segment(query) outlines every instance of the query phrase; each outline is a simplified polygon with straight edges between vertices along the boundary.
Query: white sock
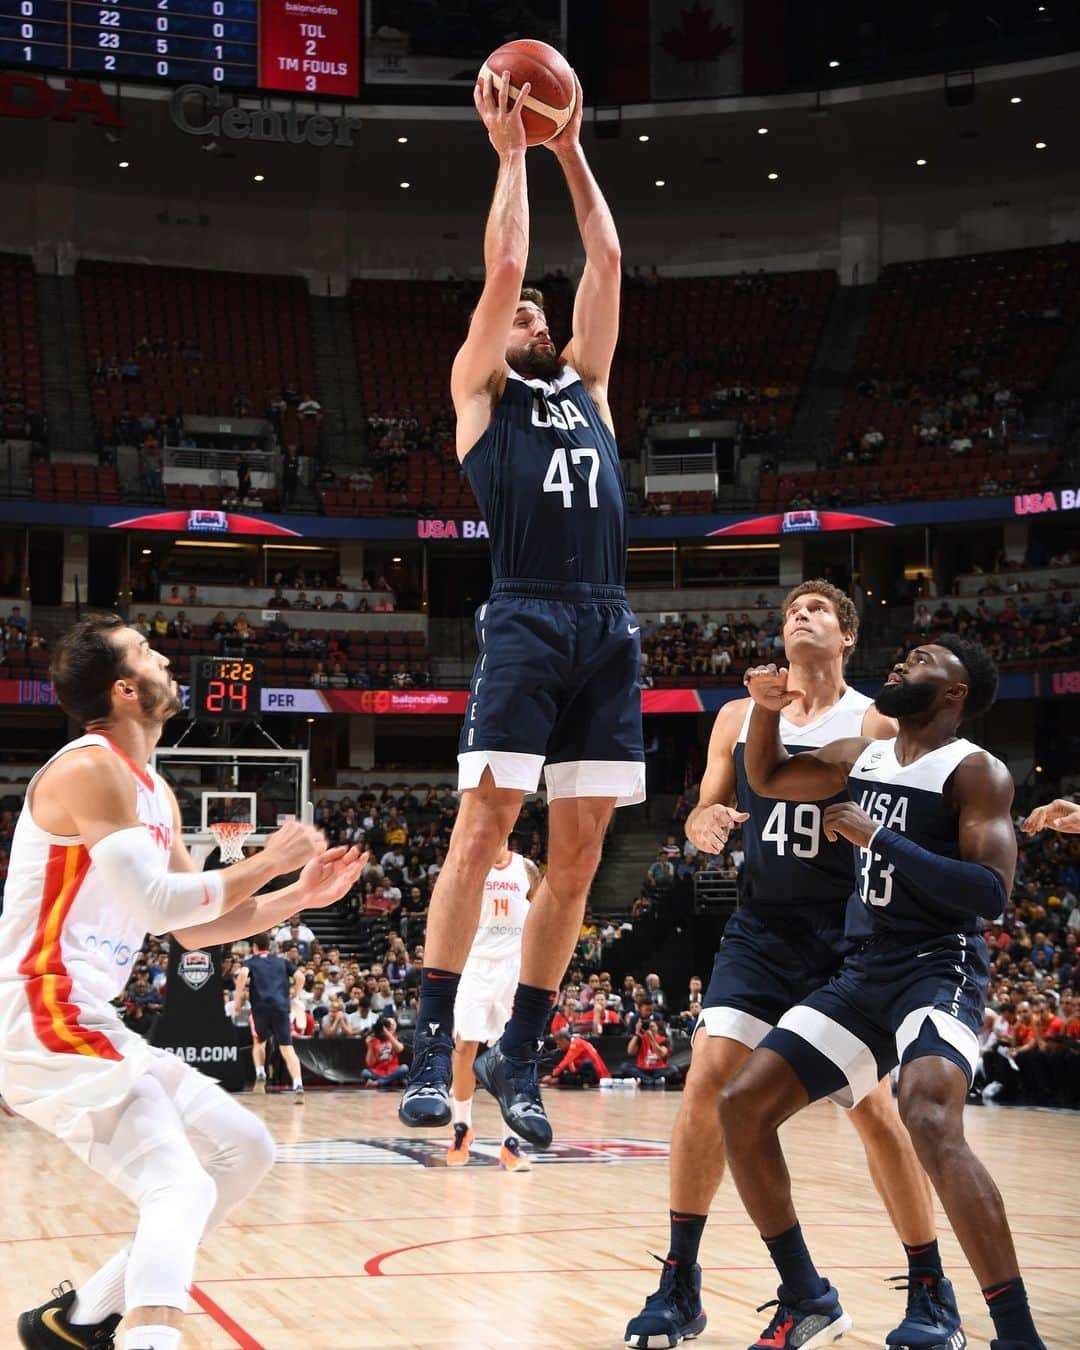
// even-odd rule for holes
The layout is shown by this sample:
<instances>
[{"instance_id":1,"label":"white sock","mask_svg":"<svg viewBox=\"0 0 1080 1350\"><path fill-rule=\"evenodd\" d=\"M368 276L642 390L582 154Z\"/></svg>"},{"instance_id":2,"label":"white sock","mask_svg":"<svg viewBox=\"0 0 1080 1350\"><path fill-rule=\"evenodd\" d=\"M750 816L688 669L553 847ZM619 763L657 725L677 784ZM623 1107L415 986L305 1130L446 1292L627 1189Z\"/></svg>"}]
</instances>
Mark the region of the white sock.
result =
<instances>
[{"instance_id":1,"label":"white sock","mask_svg":"<svg viewBox=\"0 0 1080 1350\"><path fill-rule=\"evenodd\" d=\"M264 1079L266 1075L265 1073L265 1069L261 1068L256 1070L256 1079Z\"/></svg>"},{"instance_id":2,"label":"white sock","mask_svg":"<svg viewBox=\"0 0 1080 1350\"><path fill-rule=\"evenodd\" d=\"M123 1350L181 1350L181 1334L179 1328L161 1325L151 1325L147 1324L127 1331L124 1338Z\"/></svg>"},{"instance_id":3,"label":"white sock","mask_svg":"<svg viewBox=\"0 0 1080 1350\"><path fill-rule=\"evenodd\" d=\"M293 1091L303 1091L303 1086L302 1079L298 1078L293 1081Z\"/></svg>"},{"instance_id":4,"label":"white sock","mask_svg":"<svg viewBox=\"0 0 1080 1350\"><path fill-rule=\"evenodd\" d=\"M454 1097L452 1101L453 1124L462 1123L471 1128L472 1097L462 1101Z\"/></svg>"},{"instance_id":5,"label":"white sock","mask_svg":"<svg viewBox=\"0 0 1080 1350\"><path fill-rule=\"evenodd\" d=\"M124 1281L130 1247L125 1246L80 1286L67 1319L70 1324L83 1326L96 1325L110 1315L121 1314L125 1311Z\"/></svg>"}]
</instances>

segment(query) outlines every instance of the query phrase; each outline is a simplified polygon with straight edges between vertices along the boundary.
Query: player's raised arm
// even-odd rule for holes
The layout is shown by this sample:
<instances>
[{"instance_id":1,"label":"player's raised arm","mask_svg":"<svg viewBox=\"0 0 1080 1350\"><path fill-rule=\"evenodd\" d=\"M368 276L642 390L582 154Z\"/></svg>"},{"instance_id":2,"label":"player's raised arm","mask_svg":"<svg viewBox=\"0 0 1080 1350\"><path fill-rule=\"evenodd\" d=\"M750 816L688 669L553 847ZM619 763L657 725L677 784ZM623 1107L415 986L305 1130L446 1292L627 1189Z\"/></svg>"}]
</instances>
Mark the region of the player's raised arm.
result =
<instances>
[{"instance_id":1,"label":"player's raised arm","mask_svg":"<svg viewBox=\"0 0 1080 1350\"><path fill-rule=\"evenodd\" d=\"M572 338L563 353L563 359L579 373L591 397L597 403L609 426L613 425L607 402L607 388L612 359L618 338L621 279L621 250L613 216L588 164L579 140L584 98L579 81L574 113L561 133L545 144L557 157L569 189L586 258L585 266L576 294L572 323Z\"/></svg>"},{"instance_id":2,"label":"player's raised arm","mask_svg":"<svg viewBox=\"0 0 1080 1350\"><path fill-rule=\"evenodd\" d=\"M687 817L685 831L687 838L703 853L717 854L723 851L732 828L749 818L746 812L738 811L736 801L736 778L733 752L747 705L747 700L733 700L722 707L718 713L710 736L707 763L699 791L699 801Z\"/></svg>"},{"instance_id":3,"label":"player's raised arm","mask_svg":"<svg viewBox=\"0 0 1080 1350\"><path fill-rule=\"evenodd\" d=\"M484 244L485 284L470 323L469 333L453 364L450 390L459 420L473 415L484 419L476 435L485 430L493 401L499 396L506 371L506 341L519 301L529 250L529 215L525 161L526 136L521 113L530 87L526 82L516 103L509 107L510 76L505 72L497 88L491 75L485 75L474 87L474 101L500 162L493 199L486 226ZM472 439L465 439L466 450Z\"/></svg>"},{"instance_id":4,"label":"player's raised arm","mask_svg":"<svg viewBox=\"0 0 1080 1350\"><path fill-rule=\"evenodd\" d=\"M743 679L755 705L750 721L745 748L745 766L750 788L763 797L799 801L822 801L845 790L849 771L868 742L865 738L848 738L836 741L817 750L806 750L794 756L789 756L780 738L780 713L803 694L802 690L788 689L788 671L770 664L749 669Z\"/></svg>"}]
</instances>

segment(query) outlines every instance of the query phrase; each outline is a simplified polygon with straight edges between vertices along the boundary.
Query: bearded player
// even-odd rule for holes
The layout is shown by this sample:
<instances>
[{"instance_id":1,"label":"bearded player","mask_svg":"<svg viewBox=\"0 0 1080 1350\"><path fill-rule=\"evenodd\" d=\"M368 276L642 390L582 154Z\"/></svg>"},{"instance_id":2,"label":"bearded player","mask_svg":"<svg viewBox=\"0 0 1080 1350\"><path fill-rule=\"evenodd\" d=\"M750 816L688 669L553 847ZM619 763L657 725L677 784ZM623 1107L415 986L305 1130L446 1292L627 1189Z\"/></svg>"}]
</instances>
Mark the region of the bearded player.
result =
<instances>
[{"instance_id":1,"label":"bearded player","mask_svg":"<svg viewBox=\"0 0 1080 1350\"><path fill-rule=\"evenodd\" d=\"M552 1134L539 1093L537 1063L552 1002L573 949L612 809L644 800L644 753L641 728L639 627L625 597L626 503L606 387L618 332L621 257L614 222L580 147L581 93L568 126L550 143L568 187L587 259L574 302L572 338L560 352L552 342L540 292L522 289L528 255L529 226L523 96L510 108L506 72L497 92L490 76L476 87L475 100L500 164L484 240L485 284L451 375L459 460L489 526L494 577L490 599L475 615L479 650L459 746L460 811L430 905L413 1064L398 1114L406 1126L449 1125L454 1001L482 906L485 879L544 768L549 806L548 869L530 904L512 1013L499 1042L477 1058L477 1079L498 1099L506 1125L536 1147L548 1147Z\"/></svg>"},{"instance_id":2,"label":"bearded player","mask_svg":"<svg viewBox=\"0 0 1080 1350\"><path fill-rule=\"evenodd\" d=\"M59 643L50 674L61 708L87 732L61 749L31 781L14 834L0 930L0 1089L9 1107L51 1133L131 1200L139 1212L135 1237L77 1289L60 1286L52 1300L18 1318L20 1344L44 1350L113 1345L116 1326L125 1319L123 1350L176 1350L197 1249L203 1237L258 1185L273 1162L274 1144L263 1123L197 1070L123 1026L114 1004L130 974L119 953L139 953L146 933L169 933L188 949L228 942L268 928L302 908L331 904L353 885L364 861L352 850L326 850L324 838L310 826L291 822L272 835L261 853L220 872L198 873L182 841L179 810L169 786L147 764L166 721L182 707L168 661L117 615L103 614L81 620ZM274 877L303 868L298 883L264 897L255 894Z\"/></svg>"},{"instance_id":3,"label":"bearded player","mask_svg":"<svg viewBox=\"0 0 1080 1350\"><path fill-rule=\"evenodd\" d=\"M832 797L790 803L761 797L747 780L745 756L753 700L743 699L726 703L715 720L699 802L686 822L687 837L704 853L722 853L730 830L741 822L745 856L740 907L727 923L693 1039L691 1065L673 1133L670 1169L670 1244L659 1287L627 1326L626 1343L636 1347L671 1347L705 1329L698 1248L723 1173L725 1142L718 1109L719 1095L786 1011L835 974L851 945L844 935L845 913L854 881L853 849L845 839L828 840L822 822ZM909 1271L909 1306L887 1343L896 1350L960 1350L965 1343L950 1283L943 1279L929 1187L892 1100L888 1083L882 1083L849 1115L866 1153L869 1170L905 1249ZM790 755L811 751L841 737L893 735L897 726L865 695L845 684L844 665L856 645L859 618L851 599L827 580L813 579L796 586L782 603L783 633L793 682L807 697L785 709L779 733Z\"/></svg>"}]
</instances>

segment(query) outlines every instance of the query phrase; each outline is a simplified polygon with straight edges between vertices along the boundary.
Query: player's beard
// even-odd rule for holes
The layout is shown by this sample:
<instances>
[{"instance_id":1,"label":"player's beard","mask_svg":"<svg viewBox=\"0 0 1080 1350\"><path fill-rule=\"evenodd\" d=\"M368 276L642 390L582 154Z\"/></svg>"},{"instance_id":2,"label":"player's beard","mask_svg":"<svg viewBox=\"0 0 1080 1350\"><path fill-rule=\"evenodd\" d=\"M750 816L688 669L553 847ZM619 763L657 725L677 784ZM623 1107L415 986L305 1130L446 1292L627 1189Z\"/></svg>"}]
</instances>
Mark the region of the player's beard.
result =
<instances>
[{"instance_id":1,"label":"player's beard","mask_svg":"<svg viewBox=\"0 0 1080 1350\"><path fill-rule=\"evenodd\" d=\"M146 719L163 723L183 710L178 686L174 686L171 677L165 676L164 681L143 677L137 684L141 712Z\"/></svg>"},{"instance_id":2,"label":"player's beard","mask_svg":"<svg viewBox=\"0 0 1080 1350\"><path fill-rule=\"evenodd\" d=\"M924 713L930 710L936 696L936 689L931 683L907 682L902 680L895 684L886 684L879 692L874 701L877 708L883 715L899 719Z\"/></svg>"},{"instance_id":3,"label":"player's beard","mask_svg":"<svg viewBox=\"0 0 1080 1350\"><path fill-rule=\"evenodd\" d=\"M562 373L566 364L553 346L530 346L509 349L506 354L507 362L516 373L526 379L541 379L548 382L556 380Z\"/></svg>"}]
</instances>

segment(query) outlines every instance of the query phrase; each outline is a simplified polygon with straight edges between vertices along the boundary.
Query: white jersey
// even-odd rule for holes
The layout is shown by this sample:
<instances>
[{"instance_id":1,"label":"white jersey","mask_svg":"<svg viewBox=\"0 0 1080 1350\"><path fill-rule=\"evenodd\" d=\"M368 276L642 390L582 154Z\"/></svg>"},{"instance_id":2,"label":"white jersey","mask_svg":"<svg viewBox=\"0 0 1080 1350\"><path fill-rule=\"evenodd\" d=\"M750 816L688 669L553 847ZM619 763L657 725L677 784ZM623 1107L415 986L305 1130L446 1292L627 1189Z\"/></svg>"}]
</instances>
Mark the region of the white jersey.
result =
<instances>
[{"instance_id":1,"label":"white jersey","mask_svg":"<svg viewBox=\"0 0 1080 1350\"><path fill-rule=\"evenodd\" d=\"M528 909L529 878L523 855L511 852L507 863L492 868L485 879L483 904L478 927L469 955L470 960L477 958L520 962L523 929Z\"/></svg>"},{"instance_id":2,"label":"white jersey","mask_svg":"<svg viewBox=\"0 0 1080 1350\"><path fill-rule=\"evenodd\" d=\"M86 1109L100 1109L123 1100L153 1054L145 1039L124 1027L112 1002L124 990L146 931L106 887L80 838L49 835L33 819L33 791L44 769L31 780L13 837L0 926L0 1092L11 1107L55 1133L64 1133ZM88 734L67 744L48 763L73 750L98 745L120 755L130 768L137 795L136 814L166 857L171 849L174 823L171 796L162 779L151 768L138 766L104 735Z\"/></svg>"}]
</instances>

